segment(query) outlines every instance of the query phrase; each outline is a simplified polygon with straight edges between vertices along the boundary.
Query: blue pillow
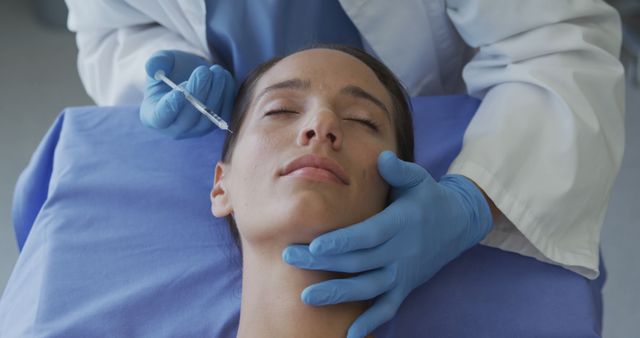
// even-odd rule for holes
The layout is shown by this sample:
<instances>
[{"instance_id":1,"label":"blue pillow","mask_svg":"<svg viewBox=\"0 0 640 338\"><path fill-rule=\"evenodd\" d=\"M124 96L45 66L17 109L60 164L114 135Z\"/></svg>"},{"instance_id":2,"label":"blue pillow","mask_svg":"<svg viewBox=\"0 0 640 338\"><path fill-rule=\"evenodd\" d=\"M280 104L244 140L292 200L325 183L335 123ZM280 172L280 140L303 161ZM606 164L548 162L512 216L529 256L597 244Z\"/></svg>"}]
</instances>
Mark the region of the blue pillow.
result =
<instances>
[{"instance_id":1,"label":"blue pillow","mask_svg":"<svg viewBox=\"0 0 640 338\"><path fill-rule=\"evenodd\" d=\"M219 159L224 132L216 131L202 138L174 141L140 125L137 107L83 107L65 109L51 128L18 181L14 198L14 224L21 253L0 302L0 337L32 336L90 337L99 336L189 336L234 337L238 325L241 290L240 260L224 220L211 216L209 197L215 163ZM415 290L403 304L394 319L376 330L376 337L539 337L543 336L599 337L601 316L600 287L605 275L593 282L569 271L522 256L478 245L447 265L429 282ZM425 167L436 177L443 175L461 147L463 133L480 102L467 96L445 96L413 99L417 162Z\"/></svg>"}]
</instances>

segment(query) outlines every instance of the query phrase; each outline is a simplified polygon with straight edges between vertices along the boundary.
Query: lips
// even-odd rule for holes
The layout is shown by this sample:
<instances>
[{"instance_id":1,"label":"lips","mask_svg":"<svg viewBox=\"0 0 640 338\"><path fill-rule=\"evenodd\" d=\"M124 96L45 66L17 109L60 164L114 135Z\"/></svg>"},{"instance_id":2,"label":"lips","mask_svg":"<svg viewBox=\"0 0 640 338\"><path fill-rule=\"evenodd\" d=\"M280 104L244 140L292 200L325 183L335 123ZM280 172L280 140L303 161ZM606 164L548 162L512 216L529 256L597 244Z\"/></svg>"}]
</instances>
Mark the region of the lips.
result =
<instances>
[{"instance_id":1,"label":"lips","mask_svg":"<svg viewBox=\"0 0 640 338\"><path fill-rule=\"evenodd\" d=\"M350 181L345 171L339 163L330 158L312 154L308 154L299 157L288 163L283 170L281 175L287 175L299 169L308 167L313 168L317 168L325 170L331 173L339 179L339 181L346 185L350 185Z\"/></svg>"}]
</instances>

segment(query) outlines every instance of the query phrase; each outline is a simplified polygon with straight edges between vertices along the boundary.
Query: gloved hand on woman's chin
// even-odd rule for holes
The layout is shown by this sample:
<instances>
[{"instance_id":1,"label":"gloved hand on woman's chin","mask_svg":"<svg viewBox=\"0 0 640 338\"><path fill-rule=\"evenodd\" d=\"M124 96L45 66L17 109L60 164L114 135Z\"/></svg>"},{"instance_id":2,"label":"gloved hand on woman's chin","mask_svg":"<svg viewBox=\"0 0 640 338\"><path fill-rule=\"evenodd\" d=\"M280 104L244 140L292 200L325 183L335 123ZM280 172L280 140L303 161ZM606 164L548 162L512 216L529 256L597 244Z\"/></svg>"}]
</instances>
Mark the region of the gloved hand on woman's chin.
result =
<instances>
[{"instance_id":1,"label":"gloved hand on woman's chin","mask_svg":"<svg viewBox=\"0 0 640 338\"><path fill-rule=\"evenodd\" d=\"M180 51L160 51L153 54L146 63L147 83L144 94L144 98L140 108L140 119L143 124L175 139L180 139L201 136L212 130L215 126L212 122L194 108L186 99L183 93L173 89L160 80L153 79L155 74L158 70L164 71L165 75L175 83L183 86L189 92L226 121L229 121L235 95L235 82L229 71L218 65L211 65L204 59L196 55Z\"/></svg>"},{"instance_id":2,"label":"gloved hand on woman's chin","mask_svg":"<svg viewBox=\"0 0 640 338\"><path fill-rule=\"evenodd\" d=\"M303 290L301 297L305 303L318 306L354 301L376 299L372 306L353 323L348 332L348 338L362 337L393 317L407 295L414 289L427 281L446 264L477 243L490 231L493 221L489 205L480 189L471 180L459 175L446 175L437 183L421 165L400 160L391 151L384 151L378 157L378 168L381 175L392 187L392 203L381 212L362 222L319 236L308 245L291 245L282 252L284 261L299 268L352 273L358 273L355 277L325 281L310 286Z\"/></svg>"}]
</instances>

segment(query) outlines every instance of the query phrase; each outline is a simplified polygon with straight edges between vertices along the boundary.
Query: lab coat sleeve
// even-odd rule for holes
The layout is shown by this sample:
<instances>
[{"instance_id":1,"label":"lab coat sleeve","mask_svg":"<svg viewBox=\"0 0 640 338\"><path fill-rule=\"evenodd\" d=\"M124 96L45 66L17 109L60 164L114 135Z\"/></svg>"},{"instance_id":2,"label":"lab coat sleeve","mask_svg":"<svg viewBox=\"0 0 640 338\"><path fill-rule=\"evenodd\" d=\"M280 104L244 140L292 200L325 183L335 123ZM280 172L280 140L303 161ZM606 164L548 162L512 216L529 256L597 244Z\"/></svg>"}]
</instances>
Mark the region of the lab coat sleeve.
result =
<instances>
[{"instance_id":1,"label":"lab coat sleeve","mask_svg":"<svg viewBox=\"0 0 640 338\"><path fill-rule=\"evenodd\" d=\"M598 277L600 233L613 182L620 167L624 144L624 70L618 59L621 45L621 24L619 14L604 2L593 0L519 0L447 0L447 13L465 42L479 50L462 72L469 94L483 100L465 134L462 150L449 169L450 173L462 174L477 183L505 215L494 221L494 228L481 243L490 246L530 256L542 261L562 266L591 279Z\"/></svg>"},{"instance_id":2,"label":"lab coat sleeve","mask_svg":"<svg viewBox=\"0 0 640 338\"><path fill-rule=\"evenodd\" d=\"M121 0L90 1L82 0L65 0L69 9L68 28L76 34L78 53L78 68L81 79L87 92L98 105L112 105L139 104L142 100L146 77L144 66L149 57L155 52L161 50L179 50L191 53L212 61L207 48L193 39L197 34L187 37L179 31L191 26L185 19L184 13L174 12L172 16L163 11L163 6L155 1L131 3ZM154 13L145 12L145 10L152 7L156 8Z\"/></svg>"}]
</instances>

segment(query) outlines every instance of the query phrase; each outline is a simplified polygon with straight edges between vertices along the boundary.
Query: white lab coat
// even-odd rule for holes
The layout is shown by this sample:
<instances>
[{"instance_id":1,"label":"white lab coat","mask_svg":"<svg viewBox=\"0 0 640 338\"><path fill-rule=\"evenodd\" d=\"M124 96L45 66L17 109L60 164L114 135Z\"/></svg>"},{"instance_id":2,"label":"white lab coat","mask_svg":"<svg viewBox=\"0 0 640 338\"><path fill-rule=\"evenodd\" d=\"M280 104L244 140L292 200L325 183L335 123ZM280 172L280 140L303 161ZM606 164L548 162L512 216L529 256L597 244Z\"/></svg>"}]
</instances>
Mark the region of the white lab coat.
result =
<instances>
[{"instance_id":1,"label":"white lab coat","mask_svg":"<svg viewBox=\"0 0 640 338\"><path fill-rule=\"evenodd\" d=\"M402 0L340 0L341 4L360 32L367 49L383 60L403 82L412 96L456 93L464 90L483 101L465 133L462 150L449 169L449 173L462 174L478 184L506 216L495 220L494 228L481 243L561 266L592 279L598 277L600 232L613 183L620 165L624 147L624 70L618 59L621 43L621 24L618 12L600 0ZM77 34L79 72L86 89L99 105L140 104L145 81L144 64L152 52L163 49L177 49L198 54L216 63L215 51L207 49L204 1L144 0L67 0L69 11L68 27Z\"/></svg>"}]
</instances>

